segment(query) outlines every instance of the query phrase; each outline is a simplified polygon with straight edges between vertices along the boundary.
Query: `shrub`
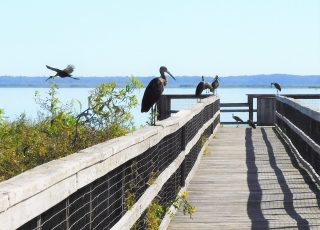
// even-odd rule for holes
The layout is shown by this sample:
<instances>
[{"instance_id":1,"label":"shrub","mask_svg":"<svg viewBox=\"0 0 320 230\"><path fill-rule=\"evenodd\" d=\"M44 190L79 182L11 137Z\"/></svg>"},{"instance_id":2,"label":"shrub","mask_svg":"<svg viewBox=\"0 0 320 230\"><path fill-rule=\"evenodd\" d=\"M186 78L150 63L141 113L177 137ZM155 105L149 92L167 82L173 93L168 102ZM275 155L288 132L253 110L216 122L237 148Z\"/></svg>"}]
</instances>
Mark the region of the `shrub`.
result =
<instances>
[{"instance_id":1,"label":"shrub","mask_svg":"<svg viewBox=\"0 0 320 230\"><path fill-rule=\"evenodd\" d=\"M58 90L57 85L53 82L49 91L48 96L43 99L37 91L35 94L36 101L42 109L37 120L28 119L25 114L21 114L17 120L11 122L4 119L4 111L0 109L0 182L38 165L45 163L51 160L66 156L82 149L118 136L124 135L134 129L130 110L138 104L138 102L134 94L135 89L141 87L141 83L132 76L125 88L118 88L115 82L102 84L93 90L88 97L88 108L77 115L73 103L66 104L62 104L57 95Z\"/></svg>"}]
</instances>

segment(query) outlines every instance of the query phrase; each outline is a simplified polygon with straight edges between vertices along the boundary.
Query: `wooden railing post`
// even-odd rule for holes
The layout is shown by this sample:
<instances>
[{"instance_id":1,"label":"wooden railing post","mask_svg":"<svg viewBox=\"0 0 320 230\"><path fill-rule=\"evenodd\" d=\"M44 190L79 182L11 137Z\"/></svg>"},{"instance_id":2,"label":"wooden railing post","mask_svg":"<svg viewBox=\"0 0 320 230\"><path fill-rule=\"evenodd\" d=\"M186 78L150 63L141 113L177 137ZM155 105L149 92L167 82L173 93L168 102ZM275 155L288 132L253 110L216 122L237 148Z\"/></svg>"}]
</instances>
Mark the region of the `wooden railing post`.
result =
<instances>
[{"instance_id":1,"label":"wooden railing post","mask_svg":"<svg viewBox=\"0 0 320 230\"><path fill-rule=\"evenodd\" d=\"M166 95L162 95L157 103L157 116L158 120L163 120L169 117L170 117L171 103L171 98Z\"/></svg>"},{"instance_id":2,"label":"wooden railing post","mask_svg":"<svg viewBox=\"0 0 320 230\"><path fill-rule=\"evenodd\" d=\"M186 160L184 159L181 165L181 177L180 186L183 187L185 186L186 174ZM186 128L184 125L181 129L181 150L184 151L186 146Z\"/></svg>"},{"instance_id":3,"label":"wooden railing post","mask_svg":"<svg viewBox=\"0 0 320 230\"><path fill-rule=\"evenodd\" d=\"M249 109L249 120L252 120L253 122L253 96L252 95L248 95L248 103L249 107L248 105Z\"/></svg>"}]
</instances>

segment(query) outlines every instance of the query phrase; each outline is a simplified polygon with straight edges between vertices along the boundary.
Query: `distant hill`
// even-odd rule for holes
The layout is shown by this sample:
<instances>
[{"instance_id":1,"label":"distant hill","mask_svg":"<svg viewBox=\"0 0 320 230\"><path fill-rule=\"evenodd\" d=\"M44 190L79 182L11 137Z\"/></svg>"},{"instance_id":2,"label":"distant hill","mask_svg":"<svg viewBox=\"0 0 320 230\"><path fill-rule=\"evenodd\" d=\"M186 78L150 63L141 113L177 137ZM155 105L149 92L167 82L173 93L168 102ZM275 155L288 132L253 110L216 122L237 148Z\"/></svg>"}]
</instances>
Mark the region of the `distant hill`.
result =
<instances>
[{"instance_id":1,"label":"distant hill","mask_svg":"<svg viewBox=\"0 0 320 230\"><path fill-rule=\"evenodd\" d=\"M277 82L284 87L320 87L320 75L298 76L299 75L278 74L262 75L239 76L220 77L220 87L270 87L270 82ZM101 83L114 81L123 87L128 80L128 76L120 76L118 77L80 77L80 80L76 80L68 78L62 79L57 77L56 81L59 87L95 87ZM47 77L27 77L21 76L17 77L9 76L0 76L0 87L50 87L50 81L45 81ZM177 81L175 81L169 77L169 82L167 87L195 87L201 79L201 76L176 76ZM148 84L153 77L138 77L138 79L142 81L145 86ZM205 81L210 82L212 81L213 77L205 77Z\"/></svg>"}]
</instances>

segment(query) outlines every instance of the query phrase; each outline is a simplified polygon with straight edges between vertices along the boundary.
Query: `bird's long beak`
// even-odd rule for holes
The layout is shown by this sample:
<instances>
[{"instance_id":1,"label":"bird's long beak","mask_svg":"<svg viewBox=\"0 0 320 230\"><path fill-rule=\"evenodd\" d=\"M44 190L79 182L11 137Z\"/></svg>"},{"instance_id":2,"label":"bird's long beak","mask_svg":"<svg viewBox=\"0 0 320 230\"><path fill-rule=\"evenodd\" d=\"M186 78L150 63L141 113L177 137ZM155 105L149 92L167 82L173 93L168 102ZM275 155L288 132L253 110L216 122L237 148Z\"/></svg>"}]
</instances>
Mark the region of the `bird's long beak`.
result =
<instances>
[{"instance_id":1,"label":"bird's long beak","mask_svg":"<svg viewBox=\"0 0 320 230\"><path fill-rule=\"evenodd\" d=\"M176 80L174 76L168 71L165 71L175 80Z\"/></svg>"}]
</instances>

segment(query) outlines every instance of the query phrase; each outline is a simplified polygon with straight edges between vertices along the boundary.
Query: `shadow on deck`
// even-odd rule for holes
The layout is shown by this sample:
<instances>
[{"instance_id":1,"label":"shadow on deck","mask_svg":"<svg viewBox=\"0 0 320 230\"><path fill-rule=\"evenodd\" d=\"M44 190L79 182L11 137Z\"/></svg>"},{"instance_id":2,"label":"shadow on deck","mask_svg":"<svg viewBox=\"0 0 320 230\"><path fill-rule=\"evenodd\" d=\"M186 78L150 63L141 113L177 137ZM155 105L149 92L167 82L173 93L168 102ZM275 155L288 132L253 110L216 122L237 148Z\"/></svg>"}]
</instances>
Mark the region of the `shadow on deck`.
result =
<instances>
[{"instance_id":1,"label":"shadow on deck","mask_svg":"<svg viewBox=\"0 0 320 230\"><path fill-rule=\"evenodd\" d=\"M189 200L198 210L192 219L179 212L172 221L168 229L298 229L320 229L320 192L317 186L306 172L298 166L298 164L288 148L281 140L273 128L258 128L254 130L246 128L222 127L218 132L216 138L212 139L208 147L207 152L202 158L199 168L189 186L190 195Z\"/></svg>"}]
</instances>

